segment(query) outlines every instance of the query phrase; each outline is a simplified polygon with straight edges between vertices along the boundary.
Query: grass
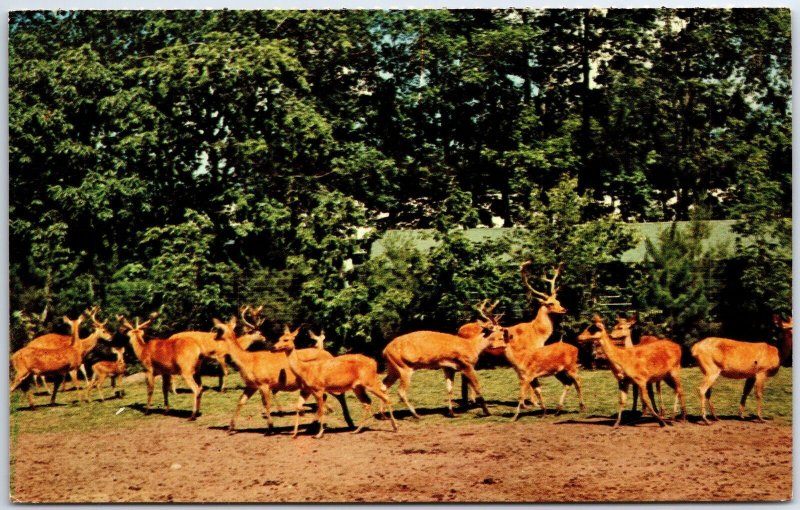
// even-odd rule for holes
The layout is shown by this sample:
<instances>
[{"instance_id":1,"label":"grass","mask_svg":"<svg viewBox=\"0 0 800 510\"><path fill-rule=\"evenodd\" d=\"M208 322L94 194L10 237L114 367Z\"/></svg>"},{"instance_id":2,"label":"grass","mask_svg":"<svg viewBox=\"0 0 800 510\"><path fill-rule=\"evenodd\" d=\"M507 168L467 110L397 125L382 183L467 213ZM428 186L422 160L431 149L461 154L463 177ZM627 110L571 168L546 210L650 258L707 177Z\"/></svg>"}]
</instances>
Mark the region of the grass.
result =
<instances>
[{"instance_id":1,"label":"grass","mask_svg":"<svg viewBox=\"0 0 800 510\"><path fill-rule=\"evenodd\" d=\"M153 413L146 417L143 413L147 393L144 381L124 384L125 396L100 402L94 391L90 402L77 405L77 391L59 392L57 406L48 407L49 397L43 394L33 397L38 407L31 411L22 393L16 391L11 400L10 430L12 442L19 432L36 433L136 427L142 424L189 417L193 395L179 382L179 395L170 395L171 417L163 417L163 399L158 379L153 399ZM446 418L446 391L442 372L426 370L414 373L409 398L423 418L425 426L456 426L467 423L508 423L516 407L519 387L515 373L509 367L479 371L479 378L492 415L484 418L479 409L474 408L464 411L457 408L455 418ZM565 404L565 412L558 416L552 414L563 388L554 377L542 379L544 398L550 414L542 419L538 407L533 415L522 413L519 424L530 424L599 416L611 417L616 414L618 393L615 379L608 370L582 370L581 375L587 412L579 415L576 393L570 388ZM222 394L216 391L217 377L204 377L207 388L202 399L201 414L196 423L198 427L226 427L241 393L242 383L237 373L232 373L227 382L228 390ZM773 423L784 426L792 425L792 368L782 368L776 376L768 380L764 398L764 416ZM715 385L713 399L720 418L736 417L743 381L720 378ZM699 400L696 389L701 379L698 368L687 368L681 372L690 417L699 417ZM243 409L238 424L238 429L265 429L265 422L261 416L262 401L256 394ZM283 407L283 413L277 413L273 400L274 424L281 430L293 425L295 394L279 393L277 399ZM396 393L396 384L390 391L396 417L408 420L410 415ZM338 403L329 399L334 414L325 419L330 427L344 426ZM363 410L352 395L348 395L349 410L357 423ZM755 415L755 393L748 398L746 417ZM674 398L671 390L664 384L664 400L669 411ZM306 413L300 424L311 422L314 413ZM104 392L107 398L113 393L107 384ZM626 409L630 409L632 394L630 390ZM459 387L460 376L455 380Z\"/></svg>"}]
</instances>

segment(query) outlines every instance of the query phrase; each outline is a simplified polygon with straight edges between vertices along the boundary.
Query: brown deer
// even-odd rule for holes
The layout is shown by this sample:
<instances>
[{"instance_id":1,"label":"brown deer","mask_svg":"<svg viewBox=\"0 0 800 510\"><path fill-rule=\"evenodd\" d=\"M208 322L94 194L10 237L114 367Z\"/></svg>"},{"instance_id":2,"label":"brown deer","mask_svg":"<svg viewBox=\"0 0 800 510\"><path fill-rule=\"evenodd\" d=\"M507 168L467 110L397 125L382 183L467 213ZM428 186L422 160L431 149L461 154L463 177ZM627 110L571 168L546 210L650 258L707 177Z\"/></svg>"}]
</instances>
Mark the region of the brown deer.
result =
<instances>
[{"instance_id":1,"label":"brown deer","mask_svg":"<svg viewBox=\"0 0 800 510\"><path fill-rule=\"evenodd\" d=\"M450 334L431 331L418 331L399 336L388 343L382 352L387 364L387 373L383 382L388 389L400 378L400 385L398 393L414 417L420 418L408 399L407 394L413 372L419 369L443 369L446 380L448 396L448 416L454 416L452 403L453 381L456 371L460 371L468 380L485 415L490 413L480 392L480 387L474 367L480 354L491 344L490 338L496 331L503 331L504 336L509 334L495 322L486 322L480 331L472 338L463 338Z\"/></svg>"},{"instance_id":2,"label":"brown deer","mask_svg":"<svg viewBox=\"0 0 800 510\"><path fill-rule=\"evenodd\" d=\"M217 334L213 332L191 331L185 331L174 334L167 339L171 340L189 338L197 341L201 349L203 356L216 360L220 367L221 372L219 376L219 381L218 392L224 392L225 388L225 380L229 373L229 369L224 357L229 354L228 345L224 342L219 342L215 340ZM259 329L265 319L259 317L263 305L251 311L253 324L243 321L245 328L245 333L237 338L241 348L246 350L252 343L265 340L265 338Z\"/></svg>"},{"instance_id":3,"label":"brown deer","mask_svg":"<svg viewBox=\"0 0 800 510\"><path fill-rule=\"evenodd\" d=\"M632 327L639 321L635 315L630 318L618 316L614 327L609 335L614 343L618 346L623 345L626 349L635 345L645 345L659 341L669 341L675 343L673 340L650 335L642 335L639 340L638 344L634 344L632 340ZM659 402L657 410L662 418L664 417L664 411L661 381L655 383L658 393L658 400ZM632 410L635 411L637 407L637 400L639 392L638 386L633 386L633 397ZM651 402L655 404L653 388L653 384L648 382L647 389ZM676 397L673 407L673 418L677 407L678 401Z\"/></svg>"},{"instance_id":4,"label":"brown deer","mask_svg":"<svg viewBox=\"0 0 800 510\"><path fill-rule=\"evenodd\" d=\"M41 313L30 313L20 310L15 313L25 332L29 346L32 341L49 336L51 334L37 335L37 333L45 329L45 323L48 311L47 303ZM43 387L48 394L52 393L44 377L33 375L32 379L37 388ZM35 346L46 348L58 348L62 345L42 345L40 344ZM72 335L56 335L66 337L65 345L69 344ZM73 387L77 390L77 382L74 378L72 381Z\"/></svg>"},{"instance_id":5,"label":"brown deer","mask_svg":"<svg viewBox=\"0 0 800 510\"><path fill-rule=\"evenodd\" d=\"M520 393L518 405L511 421L517 421L528 391L533 390L542 409L542 416L546 415L547 411L541 393L541 386L533 383L540 377L555 376L564 386L558 405L556 415L561 412L568 389L572 384L576 388L581 412L585 411L585 405L582 396L581 381L577 370L578 350L575 346L560 342L530 349L517 349L509 358L518 376L520 384ZM503 347L508 350L516 338L507 343L503 339L495 340L493 347L498 348Z\"/></svg>"},{"instance_id":6,"label":"brown deer","mask_svg":"<svg viewBox=\"0 0 800 510\"><path fill-rule=\"evenodd\" d=\"M230 423L229 432L235 432L237 419L242 408L256 391L260 391L264 408L264 416L268 424L268 432L272 431L271 403L273 395L280 391L290 392L302 390L296 377L289 367L286 355L280 352L264 351L249 352L243 347L230 324L216 321L217 341L226 344L227 351L238 367L245 386L243 393L238 402ZM331 354L322 348L297 349L297 354L301 360L308 361L334 358ZM350 427L354 427L343 396L339 395L338 398L342 407L345 419ZM246 317L249 307L242 307L239 312L243 322L248 325ZM283 336L290 336L293 341L299 330L293 333L287 327ZM310 394L306 391L303 395L305 400Z\"/></svg>"},{"instance_id":7,"label":"brown deer","mask_svg":"<svg viewBox=\"0 0 800 510\"><path fill-rule=\"evenodd\" d=\"M62 376L55 380L51 399L51 405L55 403L58 387L68 372L76 371L83 362L83 358L90 350L94 348L99 338L110 338L110 334L105 328L105 323L101 323L95 319L94 314L97 310L93 309L91 316L94 322L95 330L87 339L79 339L79 328L83 318L83 314L73 321L64 315L63 320L70 325L72 332L71 342L66 347L51 349L25 346L11 356L11 362L15 371L15 378L11 386L11 392L18 388L30 375L57 375ZM35 407L28 386L24 390L31 408ZM79 396L79 401L85 398L85 396Z\"/></svg>"},{"instance_id":8,"label":"brown deer","mask_svg":"<svg viewBox=\"0 0 800 510\"><path fill-rule=\"evenodd\" d=\"M714 407L711 402L711 388L720 375L733 379L745 379L739 410L739 417L743 420L746 400L754 385L756 390L758 421L763 423L762 409L763 391L767 377L772 377L777 374L781 364L778 348L764 342L754 343L715 337L709 337L695 343L691 348L691 352L703 374L703 380L699 388L701 404L701 417L705 424L711 424L706 416L706 402L708 402L714 420L718 420Z\"/></svg>"},{"instance_id":9,"label":"brown deer","mask_svg":"<svg viewBox=\"0 0 800 510\"><path fill-rule=\"evenodd\" d=\"M149 319L140 325L137 317L135 327L123 316L118 316L118 320L124 328L134 352L144 367L148 394L145 414L150 414L155 377L160 375L162 379L162 387L164 399L165 412L169 413L170 409L169 402L170 383L172 375L181 375L194 395L192 412L188 420L195 420L199 413L203 389L201 385L197 371L202 357L202 351L197 341L191 338L163 339L155 339L145 342L144 337L144 331L158 315L153 313Z\"/></svg>"},{"instance_id":10,"label":"brown deer","mask_svg":"<svg viewBox=\"0 0 800 510\"><path fill-rule=\"evenodd\" d=\"M539 305L535 318L530 322L522 322L508 328L512 340L504 347L504 354L513 367L522 367L527 364L526 360L532 359L530 354L533 350L544 347L546 342L555 329L550 315L564 315L567 311L557 299L557 293L559 289L555 284L564 266L563 262L557 266L552 277L542 276L542 280L549 284L549 292L542 292L535 289L528 280L527 269L533 261L525 261L520 266L520 271L523 283L530 299L536 298ZM529 383L524 383L525 391L531 392L531 403L534 394L545 412L539 380L535 378ZM565 374L556 376L565 386L572 383L572 379ZM521 406L525 408L524 397ZM524 382L520 381L521 387ZM580 390L577 384L576 389Z\"/></svg>"},{"instance_id":11,"label":"brown deer","mask_svg":"<svg viewBox=\"0 0 800 510\"><path fill-rule=\"evenodd\" d=\"M49 349L60 349L68 346L71 342L71 335L64 335L53 333L50 333L37 337L26 345L30 347ZM78 390L78 372L83 374L85 383L88 384L88 378L85 366L82 362L77 369L69 372L70 377L74 388ZM99 321L95 318L100 309L98 305L85 310L83 315L86 315L91 318L94 326L97 327ZM87 343L87 353L96 346L96 341L95 344ZM104 328L108 321L102 324ZM44 383L45 389L47 389L46 381ZM110 338L105 335L104 339ZM36 381L36 375L33 380ZM46 313L46 307L44 313Z\"/></svg>"},{"instance_id":12,"label":"brown deer","mask_svg":"<svg viewBox=\"0 0 800 510\"><path fill-rule=\"evenodd\" d=\"M619 427L629 386L631 382L638 386L643 403L658 421L660 426L666 425L663 418L655 412L646 389L647 383L663 380L675 391L681 403L682 419L686 422L686 406L680 378L681 347L671 341L659 341L644 345L638 345L627 348L620 348L613 344L600 316L596 315L592 318L593 324L577 337L579 342L599 341L609 361L609 367L619 384L619 405L617 418L613 428Z\"/></svg>"},{"instance_id":13,"label":"brown deer","mask_svg":"<svg viewBox=\"0 0 800 510\"><path fill-rule=\"evenodd\" d=\"M92 367L93 376L86 389L87 395L92 388L96 388L102 402L104 400L104 396L102 392L102 386L106 379L111 376L112 386L116 388L116 381L118 377L120 386L126 371L126 365L124 359L124 346L111 348L117 357L116 361L100 361L93 364ZM119 396L124 393L122 389L117 389L116 392Z\"/></svg>"},{"instance_id":14,"label":"brown deer","mask_svg":"<svg viewBox=\"0 0 800 510\"><path fill-rule=\"evenodd\" d=\"M371 402L367 392L371 393L380 399L382 414L387 407L393 430L397 432L397 425L393 415L392 406L385 389L378 378L377 361L361 354L346 354L327 359L308 361L302 361L295 348L293 335L284 335L273 347L274 351L283 352L287 359L290 369L296 377L301 387L301 395L298 401L292 438L297 436L300 415L305 399L302 393L309 393L315 397L317 406L317 420L319 424L319 432L313 437L321 438L324 431L324 393L341 394L352 390L364 408L364 417L354 432L358 434L372 417Z\"/></svg>"}]
</instances>

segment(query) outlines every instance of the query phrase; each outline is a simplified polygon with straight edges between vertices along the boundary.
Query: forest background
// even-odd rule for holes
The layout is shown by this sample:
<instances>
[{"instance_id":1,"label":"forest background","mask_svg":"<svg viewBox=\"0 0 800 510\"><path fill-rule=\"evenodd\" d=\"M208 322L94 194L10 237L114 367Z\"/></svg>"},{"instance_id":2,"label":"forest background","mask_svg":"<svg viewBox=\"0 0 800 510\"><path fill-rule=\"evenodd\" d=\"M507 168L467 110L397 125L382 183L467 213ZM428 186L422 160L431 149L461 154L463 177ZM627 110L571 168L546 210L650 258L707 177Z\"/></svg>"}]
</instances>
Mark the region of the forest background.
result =
<instances>
[{"instance_id":1,"label":"forest background","mask_svg":"<svg viewBox=\"0 0 800 510\"><path fill-rule=\"evenodd\" d=\"M9 223L11 350L16 350L37 332L64 329L59 319L97 303L107 316L161 314L151 329L155 337L191 328L210 329L212 318L231 316L240 304L263 304L269 338L285 323L323 326L333 349L377 354L394 335L420 328L451 331L474 316L474 305L482 298L499 299L505 322L531 319L532 310L519 277L519 262L533 260L532 280L564 261L560 298L569 311L555 333L569 342L608 295L624 296L649 332L667 334L686 345L711 333L746 339L772 340L772 313L791 313L791 42L789 9L640 9L340 11L133 11L13 12L9 22ZM636 242L629 223L690 220L689 229L667 228L640 263L622 263L619 256ZM411 242L386 242L382 255L370 256L372 243L390 230L428 229L439 244L421 251ZM729 245L707 247L709 220L736 220ZM464 228L513 226L498 240L479 244L464 235ZM41 323L26 319L48 307Z\"/></svg>"}]
</instances>

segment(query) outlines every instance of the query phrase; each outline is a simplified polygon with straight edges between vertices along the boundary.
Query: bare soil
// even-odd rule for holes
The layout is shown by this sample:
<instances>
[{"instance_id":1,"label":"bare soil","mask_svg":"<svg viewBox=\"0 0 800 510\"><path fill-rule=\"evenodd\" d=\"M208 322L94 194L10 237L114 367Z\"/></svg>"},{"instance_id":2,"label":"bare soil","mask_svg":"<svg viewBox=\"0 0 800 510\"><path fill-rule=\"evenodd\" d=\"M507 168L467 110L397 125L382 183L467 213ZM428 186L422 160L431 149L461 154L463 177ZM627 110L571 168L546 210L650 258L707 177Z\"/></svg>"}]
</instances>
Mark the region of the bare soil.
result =
<instances>
[{"instance_id":1,"label":"bare soil","mask_svg":"<svg viewBox=\"0 0 800 510\"><path fill-rule=\"evenodd\" d=\"M647 421L613 430L607 418L592 418L539 424L534 417L508 424L486 423L429 427L423 420L402 419L398 433L392 433L388 422L382 420L358 436L333 428L319 441L306 434L291 440L285 427L272 437L264 437L262 429L249 429L230 437L225 430L200 426L175 417L166 416L131 429L67 433L19 434L13 458L14 502L492 502L705 501L778 501L792 498L792 427L729 419L710 426L688 423L661 428Z\"/></svg>"}]
</instances>

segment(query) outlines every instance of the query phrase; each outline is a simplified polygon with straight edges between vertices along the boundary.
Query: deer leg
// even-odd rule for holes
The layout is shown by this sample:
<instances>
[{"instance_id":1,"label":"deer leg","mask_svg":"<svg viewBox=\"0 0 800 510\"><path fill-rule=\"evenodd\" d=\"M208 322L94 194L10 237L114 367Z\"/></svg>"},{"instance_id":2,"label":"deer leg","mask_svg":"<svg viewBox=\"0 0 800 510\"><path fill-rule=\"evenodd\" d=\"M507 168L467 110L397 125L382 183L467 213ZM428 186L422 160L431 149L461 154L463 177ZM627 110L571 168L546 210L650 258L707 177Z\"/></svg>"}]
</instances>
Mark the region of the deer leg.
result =
<instances>
[{"instance_id":1,"label":"deer leg","mask_svg":"<svg viewBox=\"0 0 800 510\"><path fill-rule=\"evenodd\" d=\"M166 373L162 375L162 390L164 402L165 410L165 414L169 412L170 409L169 404L169 396L171 388L173 385L173 380L170 374Z\"/></svg>"},{"instance_id":2,"label":"deer leg","mask_svg":"<svg viewBox=\"0 0 800 510\"><path fill-rule=\"evenodd\" d=\"M573 379L575 385L579 400L579 408L581 413L585 412L586 408L582 395L582 382L580 377L578 374L577 370L573 370L575 372L570 374Z\"/></svg>"},{"instance_id":3,"label":"deer leg","mask_svg":"<svg viewBox=\"0 0 800 510\"><path fill-rule=\"evenodd\" d=\"M739 418L744 420L745 403L756 382L756 377L751 377L746 380L743 389L742 395L740 400L739 413Z\"/></svg>"},{"instance_id":4,"label":"deer leg","mask_svg":"<svg viewBox=\"0 0 800 510\"><path fill-rule=\"evenodd\" d=\"M271 389L268 385L263 385L258 388L261 395L262 402L263 408L262 415L267 421L268 427L267 434L271 434L273 430L273 425L271 415L271 409L273 393Z\"/></svg>"},{"instance_id":5,"label":"deer leg","mask_svg":"<svg viewBox=\"0 0 800 510\"><path fill-rule=\"evenodd\" d=\"M512 417L512 421L517 421L519 417L520 412L523 407L527 391L528 385L529 384L524 377L525 376L520 375L519 381L520 385L520 392L518 401L518 405L515 412L514 416Z\"/></svg>"},{"instance_id":6,"label":"deer leg","mask_svg":"<svg viewBox=\"0 0 800 510\"><path fill-rule=\"evenodd\" d=\"M536 398L542 410L542 417L546 416L547 409L544 403L541 389L541 385L538 380L538 378L535 378L529 383L530 391Z\"/></svg>"},{"instance_id":7,"label":"deer leg","mask_svg":"<svg viewBox=\"0 0 800 510\"><path fill-rule=\"evenodd\" d=\"M641 398L642 402L658 421L661 427L665 426L666 424L659 414L654 409L651 401L647 391L647 383L635 383L639 386Z\"/></svg>"},{"instance_id":8,"label":"deer leg","mask_svg":"<svg viewBox=\"0 0 800 510\"><path fill-rule=\"evenodd\" d=\"M452 404L453 388L454 384L455 370L451 368L443 368L448 396L448 410L447 415L450 417L455 417ZM465 378L462 374L462 380Z\"/></svg>"},{"instance_id":9,"label":"deer leg","mask_svg":"<svg viewBox=\"0 0 800 510\"><path fill-rule=\"evenodd\" d=\"M201 385L201 377L199 373L192 373L188 371L182 371L182 376L191 389L194 395L193 409L188 421L195 421L199 413L200 406L203 389Z\"/></svg>"},{"instance_id":10,"label":"deer leg","mask_svg":"<svg viewBox=\"0 0 800 510\"><path fill-rule=\"evenodd\" d=\"M225 361L224 355L216 359L220 366L221 373L219 376L219 383L218 392L225 392L225 380L229 373L229 369Z\"/></svg>"},{"instance_id":11,"label":"deer leg","mask_svg":"<svg viewBox=\"0 0 800 510\"><path fill-rule=\"evenodd\" d=\"M30 373L26 371L16 376L14 381L10 389L10 396L18 388L22 385L29 376L32 377ZM32 398L31 393L30 383L22 389L25 394L30 405L30 409L35 409L35 405Z\"/></svg>"},{"instance_id":12,"label":"deer leg","mask_svg":"<svg viewBox=\"0 0 800 510\"><path fill-rule=\"evenodd\" d=\"M243 392L238 401L233 415L230 422L228 432L229 430L229 434L235 433L236 427L236 422L238 419L241 409L255 392L257 388L249 386L246 386ZM271 422L268 418L269 427L271 430ZM269 416L269 413L266 414Z\"/></svg>"},{"instance_id":13,"label":"deer leg","mask_svg":"<svg viewBox=\"0 0 800 510\"><path fill-rule=\"evenodd\" d=\"M367 389L381 400L381 404L382 412L384 407L388 408L389 417L393 428L393 431L397 432L397 425L395 419L393 415L393 411L390 400L386 392L378 385L372 385Z\"/></svg>"},{"instance_id":14,"label":"deer leg","mask_svg":"<svg viewBox=\"0 0 800 510\"><path fill-rule=\"evenodd\" d=\"M354 429L355 425L350 415L345 396L344 394L333 395L339 402L343 413L343 417L349 428Z\"/></svg>"},{"instance_id":15,"label":"deer leg","mask_svg":"<svg viewBox=\"0 0 800 510\"><path fill-rule=\"evenodd\" d=\"M150 412L154 387L154 373L148 370L146 373L147 399L146 407L145 411L145 415L148 415ZM165 405L168 406L167 398L165 396ZM167 408L168 413L168 407Z\"/></svg>"},{"instance_id":16,"label":"deer leg","mask_svg":"<svg viewBox=\"0 0 800 510\"><path fill-rule=\"evenodd\" d=\"M95 386L100 397L101 402L104 401L104 396L102 392L102 385L106 377L104 374L99 374L101 375L96 375L94 386ZM87 393L88 391L88 384L87 386Z\"/></svg>"},{"instance_id":17,"label":"deer leg","mask_svg":"<svg viewBox=\"0 0 800 510\"><path fill-rule=\"evenodd\" d=\"M462 374L468 378L470 385L475 393L476 397L476 401L481 407L485 416L489 416L491 414L489 411L485 401L480 391L480 386L474 368L470 365L465 365L462 369Z\"/></svg>"},{"instance_id":18,"label":"deer leg","mask_svg":"<svg viewBox=\"0 0 800 510\"><path fill-rule=\"evenodd\" d=\"M612 428L618 428L620 424L623 410L625 405L629 383L629 379L625 378L618 382L619 394L619 400L618 413L617 418Z\"/></svg>"},{"instance_id":19,"label":"deer leg","mask_svg":"<svg viewBox=\"0 0 800 510\"><path fill-rule=\"evenodd\" d=\"M364 415L362 420L358 426L353 432L354 434L360 432L371 417L371 400L367 394L365 388L361 386L353 387L353 391L357 398L362 404L364 411Z\"/></svg>"},{"instance_id":20,"label":"deer leg","mask_svg":"<svg viewBox=\"0 0 800 510\"><path fill-rule=\"evenodd\" d=\"M296 406L295 420L293 433L291 437L295 439L298 433L300 415L304 405L305 401L309 394L301 390L300 396L299 394L297 401Z\"/></svg>"},{"instance_id":21,"label":"deer leg","mask_svg":"<svg viewBox=\"0 0 800 510\"><path fill-rule=\"evenodd\" d=\"M658 396L658 407L653 408L658 412L660 417L663 419L665 410L664 409L662 390L661 381L657 381L655 384L657 390ZM651 400L655 405L655 398L653 394L653 387L652 383L647 385L648 394L649 394Z\"/></svg>"},{"instance_id":22,"label":"deer leg","mask_svg":"<svg viewBox=\"0 0 800 510\"><path fill-rule=\"evenodd\" d=\"M87 385L89 380L87 375L87 371L83 362L79 367L80 374L81 373L82 373L84 377L84 383Z\"/></svg>"},{"instance_id":23,"label":"deer leg","mask_svg":"<svg viewBox=\"0 0 800 510\"><path fill-rule=\"evenodd\" d=\"M318 433L313 437L317 439L322 438L324 431L324 392L316 392L315 395L317 406L316 414L319 425L319 429ZM360 430L360 426L356 431Z\"/></svg>"},{"instance_id":24,"label":"deer leg","mask_svg":"<svg viewBox=\"0 0 800 510\"><path fill-rule=\"evenodd\" d=\"M765 421L762 415L763 392L766 380L766 374L762 372L756 375L756 381L755 388L757 403L757 413L759 423L764 423Z\"/></svg>"},{"instance_id":25,"label":"deer leg","mask_svg":"<svg viewBox=\"0 0 800 510\"><path fill-rule=\"evenodd\" d=\"M51 400L50 403L51 405L55 404L57 391L60 384L61 385L66 379L66 374L65 374L60 378L57 377L53 384L53 392L51 396Z\"/></svg>"},{"instance_id":26,"label":"deer leg","mask_svg":"<svg viewBox=\"0 0 800 510\"><path fill-rule=\"evenodd\" d=\"M398 390L399 395L410 411L413 416L418 419L420 418L416 411L409 401L407 394L413 372L411 368L406 368L401 371L398 368L400 378L400 382Z\"/></svg>"},{"instance_id":27,"label":"deer leg","mask_svg":"<svg viewBox=\"0 0 800 510\"><path fill-rule=\"evenodd\" d=\"M175 379L171 379L170 390L170 391L173 395L177 395L177 386L176 388L177 380Z\"/></svg>"},{"instance_id":28,"label":"deer leg","mask_svg":"<svg viewBox=\"0 0 800 510\"><path fill-rule=\"evenodd\" d=\"M704 379L698 389L700 395L701 405L701 418L705 424L710 424L706 416L706 401L707 401L712 410L712 414L715 420L718 419L710 400L711 398L711 389L714 383L720 374L718 371L714 373L708 373L704 375Z\"/></svg>"},{"instance_id":29,"label":"deer leg","mask_svg":"<svg viewBox=\"0 0 800 510\"><path fill-rule=\"evenodd\" d=\"M632 405L631 409L632 411L636 411L638 403L639 391L638 386L634 385L633 388Z\"/></svg>"}]
</instances>

